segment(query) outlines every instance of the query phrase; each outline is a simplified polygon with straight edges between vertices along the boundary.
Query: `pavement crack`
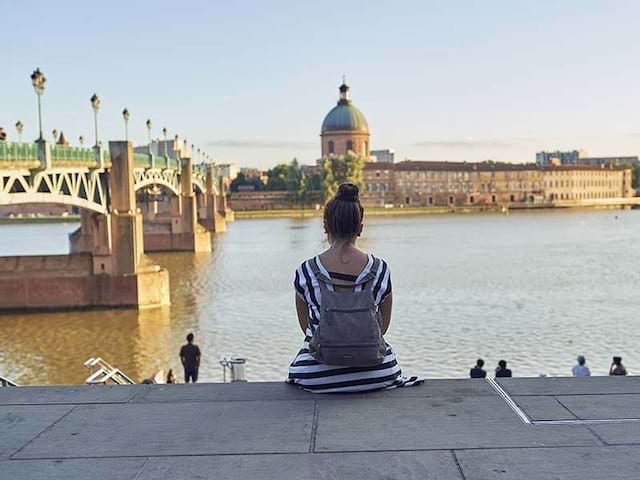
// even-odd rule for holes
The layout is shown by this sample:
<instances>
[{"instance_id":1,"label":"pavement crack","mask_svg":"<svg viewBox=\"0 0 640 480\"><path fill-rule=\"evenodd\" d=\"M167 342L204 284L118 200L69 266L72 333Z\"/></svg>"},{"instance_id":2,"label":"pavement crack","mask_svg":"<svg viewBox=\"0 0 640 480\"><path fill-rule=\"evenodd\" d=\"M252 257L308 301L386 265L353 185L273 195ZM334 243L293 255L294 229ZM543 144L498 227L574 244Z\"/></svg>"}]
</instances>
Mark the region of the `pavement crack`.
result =
<instances>
[{"instance_id":1,"label":"pavement crack","mask_svg":"<svg viewBox=\"0 0 640 480\"><path fill-rule=\"evenodd\" d=\"M136 480L139 479L144 469L149 462L150 461L150 457L147 457L139 469L136 473L132 480Z\"/></svg>"},{"instance_id":2,"label":"pavement crack","mask_svg":"<svg viewBox=\"0 0 640 480\"><path fill-rule=\"evenodd\" d=\"M23 450L37 440L56 425L74 411L75 411L78 406L79 405L75 405L68 411L59 418L49 425L34 437L9 456L9 460L14 460L16 455L17 455Z\"/></svg>"},{"instance_id":3,"label":"pavement crack","mask_svg":"<svg viewBox=\"0 0 640 480\"><path fill-rule=\"evenodd\" d=\"M466 480L463 470L460 464L456 454L455 450L450 450L453 459L456 466L461 479L462 480Z\"/></svg>"},{"instance_id":4,"label":"pavement crack","mask_svg":"<svg viewBox=\"0 0 640 480\"><path fill-rule=\"evenodd\" d=\"M316 438L318 423L318 401L314 401L314 410L312 424L311 435L309 449L309 453L315 453Z\"/></svg>"}]
</instances>

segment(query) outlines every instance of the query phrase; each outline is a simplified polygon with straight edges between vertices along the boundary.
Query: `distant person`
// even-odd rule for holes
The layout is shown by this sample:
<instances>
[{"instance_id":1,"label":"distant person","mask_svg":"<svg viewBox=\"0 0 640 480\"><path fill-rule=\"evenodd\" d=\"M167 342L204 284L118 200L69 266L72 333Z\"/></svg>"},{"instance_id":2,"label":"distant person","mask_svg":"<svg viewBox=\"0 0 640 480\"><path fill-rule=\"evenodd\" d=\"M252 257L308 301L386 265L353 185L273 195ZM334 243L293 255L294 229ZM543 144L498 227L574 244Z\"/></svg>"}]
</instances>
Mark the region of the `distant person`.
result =
<instances>
[{"instance_id":1,"label":"distant person","mask_svg":"<svg viewBox=\"0 0 640 480\"><path fill-rule=\"evenodd\" d=\"M486 378L486 371L482 368L484 365L484 360L482 359L478 359L475 366L470 370L470 378Z\"/></svg>"},{"instance_id":2,"label":"distant person","mask_svg":"<svg viewBox=\"0 0 640 480\"><path fill-rule=\"evenodd\" d=\"M173 384L177 383L177 378L172 368L168 372L166 380L167 385L168 384Z\"/></svg>"},{"instance_id":3,"label":"distant person","mask_svg":"<svg viewBox=\"0 0 640 480\"><path fill-rule=\"evenodd\" d=\"M198 372L200 363L201 355L199 347L193 343L194 337L193 333L189 333L186 338L188 343L181 348L180 353L180 358L184 369L185 383L193 382L191 383L196 383L198 378Z\"/></svg>"},{"instance_id":4,"label":"distant person","mask_svg":"<svg viewBox=\"0 0 640 480\"><path fill-rule=\"evenodd\" d=\"M577 356L577 363L572 369L572 373L574 377L590 377L591 373L589 368L586 364L586 358L582 355Z\"/></svg>"},{"instance_id":5,"label":"distant person","mask_svg":"<svg viewBox=\"0 0 640 480\"><path fill-rule=\"evenodd\" d=\"M495 373L495 377L498 378L512 377L512 372L511 370L507 368L507 362L504 360L500 360L496 369Z\"/></svg>"},{"instance_id":6,"label":"distant person","mask_svg":"<svg viewBox=\"0 0 640 480\"><path fill-rule=\"evenodd\" d=\"M626 376L627 372L626 368L622 365L622 357L614 356L613 361L610 368L609 373L610 376Z\"/></svg>"}]
</instances>

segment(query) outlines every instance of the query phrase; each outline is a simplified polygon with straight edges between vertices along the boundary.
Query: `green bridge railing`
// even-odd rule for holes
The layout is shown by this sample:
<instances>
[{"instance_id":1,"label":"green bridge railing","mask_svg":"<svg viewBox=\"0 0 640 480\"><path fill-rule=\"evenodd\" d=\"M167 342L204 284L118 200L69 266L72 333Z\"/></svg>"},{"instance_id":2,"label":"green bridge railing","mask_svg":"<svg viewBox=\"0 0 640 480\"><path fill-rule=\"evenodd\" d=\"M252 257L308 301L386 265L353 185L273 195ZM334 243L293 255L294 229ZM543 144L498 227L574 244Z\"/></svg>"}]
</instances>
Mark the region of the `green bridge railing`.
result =
<instances>
[{"instance_id":1,"label":"green bridge railing","mask_svg":"<svg viewBox=\"0 0 640 480\"><path fill-rule=\"evenodd\" d=\"M5 162L26 163L38 161L38 151L37 144L17 143L11 143L0 141L0 162Z\"/></svg>"},{"instance_id":2,"label":"green bridge railing","mask_svg":"<svg viewBox=\"0 0 640 480\"><path fill-rule=\"evenodd\" d=\"M54 144L56 145L50 145L52 164L79 164L85 166L96 166L95 151L93 147L74 147ZM0 140L0 162L20 164L27 164L39 161L38 154L38 147L37 143L11 143ZM180 163L178 159L162 156L157 156L147 153L134 153L134 165L138 168L151 168L153 167L162 169L167 168L174 170L180 170ZM110 163L109 149L103 149L102 152L105 163Z\"/></svg>"}]
</instances>

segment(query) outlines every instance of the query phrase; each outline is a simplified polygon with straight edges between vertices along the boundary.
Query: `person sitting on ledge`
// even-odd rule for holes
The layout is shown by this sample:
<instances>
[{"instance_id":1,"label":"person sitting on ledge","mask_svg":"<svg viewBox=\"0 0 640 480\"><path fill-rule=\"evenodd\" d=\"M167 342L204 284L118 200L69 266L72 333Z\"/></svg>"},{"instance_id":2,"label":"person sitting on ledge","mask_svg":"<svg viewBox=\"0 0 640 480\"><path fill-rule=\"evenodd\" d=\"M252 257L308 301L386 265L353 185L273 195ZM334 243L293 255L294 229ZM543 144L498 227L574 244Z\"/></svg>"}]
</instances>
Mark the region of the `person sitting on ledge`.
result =
<instances>
[{"instance_id":1,"label":"person sitting on ledge","mask_svg":"<svg viewBox=\"0 0 640 480\"><path fill-rule=\"evenodd\" d=\"M589 368L586 364L586 358L582 355L577 356L577 363L572 369L572 373L574 377L588 377L592 375Z\"/></svg>"},{"instance_id":2,"label":"person sitting on ledge","mask_svg":"<svg viewBox=\"0 0 640 480\"><path fill-rule=\"evenodd\" d=\"M614 358L613 356L613 361L610 368L609 373L610 376L625 376L627 375L627 371L626 369L621 362L622 361L622 357L616 356Z\"/></svg>"},{"instance_id":3,"label":"person sitting on ledge","mask_svg":"<svg viewBox=\"0 0 640 480\"><path fill-rule=\"evenodd\" d=\"M484 365L484 360L482 359L478 359L476 363L476 366L471 369L470 372L470 378L486 378L486 371L482 368Z\"/></svg>"},{"instance_id":4,"label":"person sitting on ledge","mask_svg":"<svg viewBox=\"0 0 640 480\"><path fill-rule=\"evenodd\" d=\"M324 208L324 227L330 247L322 253L302 263L296 270L294 284L296 295L295 301L299 325L305 335L303 346L289 367L288 383L299 385L306 390L316 393L356 392L412 386L423 383L422 378L403 376L394 351L382 338L389 328L392 310L392 294L390 272L386 262L356 248L356 239L362 234L364 210L359 200L357 185L346 183L340 186L337 192Z\"/></svg>"},{"instance_id":5,"label":"person sitting on ledge","mask_svg":"<svg viewBox=\"0 0 640 480\"><path fill-rule=\"evenodd\" d=\"M511 370L507 368L507 362L504 360L500 360L496 369L495 376L497 378L512 377L512 372Z\"/></svg>"}]
</instances>

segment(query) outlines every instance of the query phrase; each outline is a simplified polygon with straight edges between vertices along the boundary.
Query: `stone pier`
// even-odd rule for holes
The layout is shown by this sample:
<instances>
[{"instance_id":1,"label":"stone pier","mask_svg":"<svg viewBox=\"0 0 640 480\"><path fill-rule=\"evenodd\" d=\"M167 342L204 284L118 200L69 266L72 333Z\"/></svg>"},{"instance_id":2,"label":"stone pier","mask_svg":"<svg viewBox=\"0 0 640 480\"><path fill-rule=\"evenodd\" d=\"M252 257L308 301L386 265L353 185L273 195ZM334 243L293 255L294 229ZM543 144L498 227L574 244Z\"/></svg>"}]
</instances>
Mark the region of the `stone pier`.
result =
<instances>
[{"instance_id":1,"label":"stone pier","mask_svg":"<svg viewBox=\"0 0 640 480\"><path fill-rule=\"evenodd\" d=\"M144 233L144 247L146 252L163 251L180 251L207 252L211 251L211 231L216 231L201 225L198 221L198 206L196 196L193 190L193 175L191 158L181 158L180 195L170 197L170 214L166 216L154 215L154 219L148 219Z\"/></svg>"},{"instance_id":2,"label":"stone pier","mask_svg":"<svg viewBox=\"0 0 640 480\"><path fill-rule=\"evenodd\" d=\"M142 308L166 305L170 302L168 273L143 255L142 216L136 209L134 187L133 164L133 152L130 142L110 142L111 168L109 172L109 184L111 212L105 215L87 212L82 214L80 230L71 235L71 256L0 257L0 310L21 310L126 307Z\"/></svg>"}]
</instances>

